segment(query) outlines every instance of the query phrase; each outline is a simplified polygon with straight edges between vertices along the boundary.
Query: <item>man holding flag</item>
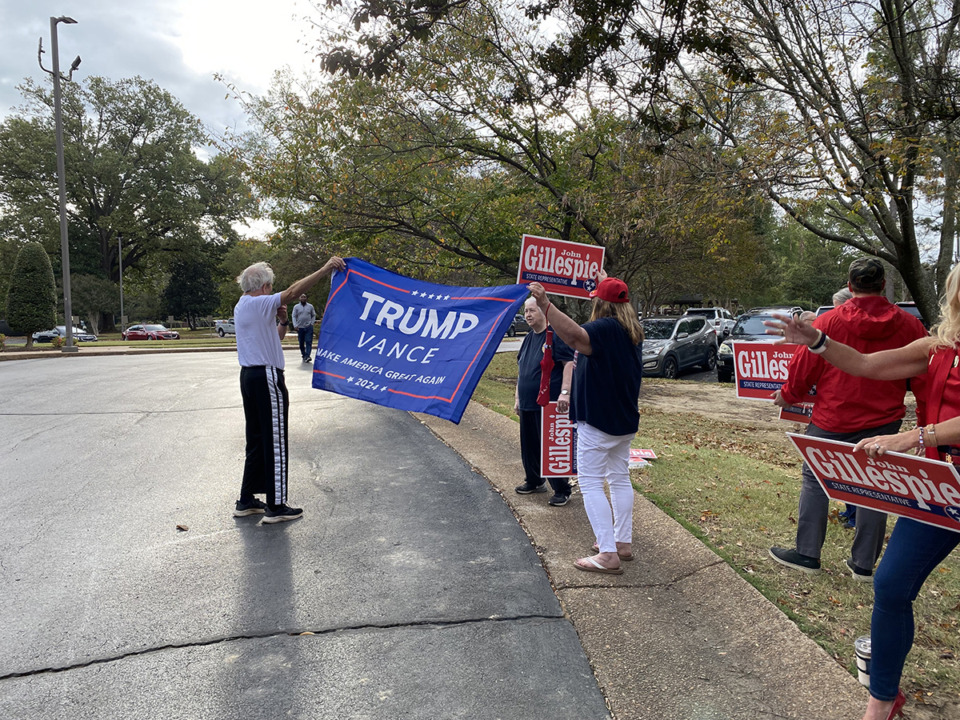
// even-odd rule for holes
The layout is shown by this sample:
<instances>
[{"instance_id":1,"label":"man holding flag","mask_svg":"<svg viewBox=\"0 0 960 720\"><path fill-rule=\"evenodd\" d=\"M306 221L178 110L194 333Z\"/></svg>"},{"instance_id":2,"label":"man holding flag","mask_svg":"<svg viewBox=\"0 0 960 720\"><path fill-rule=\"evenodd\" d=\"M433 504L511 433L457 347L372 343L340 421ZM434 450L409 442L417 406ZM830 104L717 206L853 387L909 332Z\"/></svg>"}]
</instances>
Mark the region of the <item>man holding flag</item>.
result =
<instances>
[{"instance_id":1,"label":"man holding flag","mask_svg":"<svg viewBox=\"0 0 960 720\"><path fill-rule=\"evenodd\" d=\"M557 411L568 412L573 370L573 352L548 326L545 315L538 306L535 298L531 297L524 303L524 316L531 329L524 339L518 354L518 378L515 396L515 408L520 420L521 457L525 472L525 482L514 490L519 494L546 493L546 481L541 475L541 462L542 406L559 398ZM571 492L569 478L551 478L549 480L554 492L548 503L553 506L563 506L568 502Z\"/></svg>"}]
</instances>

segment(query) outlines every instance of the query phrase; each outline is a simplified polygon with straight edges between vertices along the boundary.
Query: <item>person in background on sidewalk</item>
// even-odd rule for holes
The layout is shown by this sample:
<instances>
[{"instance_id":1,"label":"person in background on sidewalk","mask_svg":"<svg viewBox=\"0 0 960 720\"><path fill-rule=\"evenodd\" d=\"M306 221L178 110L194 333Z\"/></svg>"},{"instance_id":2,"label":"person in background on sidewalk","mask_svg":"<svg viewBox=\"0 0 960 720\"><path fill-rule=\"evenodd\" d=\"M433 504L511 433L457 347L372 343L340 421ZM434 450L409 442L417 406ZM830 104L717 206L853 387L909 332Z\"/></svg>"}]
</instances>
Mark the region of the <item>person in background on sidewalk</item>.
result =
<instances>
[{"instance_id":1,"label":"person in background on sidewalk","mask_svg":"<svg viewBox=\"0 0 960 720\"><path fill-rule=\"evenodd\" d=\"M816 399L805 435L854 443L867 436L897 432L905 414L904 397L908 386L904 380L882 382L852 377L805 348L801 348L789 362L787 383L774 394L774 403L783 408L802 402L811 388L816 385ZM876 258L860 258L849 265L848 286L853 297L813 321L812 326L864 353L901 347L929 335L919 320L890 302L882 295L885 285L884 267ZM826 535L829 501L808 465L803 463L795 548L770 547L769 554L777 563L811 574L819 572L821 551ZM856 530L847 567L855 580L869 582L882 549L886 530L886 514L861 507L857 513Z\"/></svg>"},{"instance_id":2,"label":"person in background on sidewalk","mask_svg":"<svg viewBox=\"0 0 960 720\"><path fill-rule=\"evenodd\" d=\"M621 560L632 559L632 521L634 494L629 475L629 448L639 426L638 400L642 377L642 349L643 333L636 310L630 305L627 285L619 279L609 278L601 271L597 288L592 293L591 319L582 327L551 304L542 285L532 282L529 289L556 335L576 351L572 397L570 413L578 428L577 456L579 484L588 518L596 538L598 554L577 560L574 565L582 571L615 574L622 574ZM610 501L604 491L604 481L609 485Z\"/></svg>"},{"instance_id":3,"label":"person in background on sidewalk","mask_svg":"<svg viewBox=\"0 0 960 720\"><path fill-rule=\"evenodd\" d=\"M783 336L782 342L805 344L831 364L854 376L883 381L903 380L922 376L926 382L913 386L919 402L924 401L927 424L900 433L865 437L856 444L854 452L862 450L872 459L881 459L888 452L904 453L919 448L927 458L960 464L960 375L956 369L960 363L960 265L956 265L947 277L940 312L940 321L929 336L897 349L865 354L835 340L809 324L784 316L765 324L774 329L766 332ZM906 657L913 643L915 629L913 603L930 574L960 543L960 532L901 517L897 521L874 579L874 603L871 621L870 697L862 720L889 720L901 714L907 698L899 686Z\"/></svg>"},{"instance_id":4,"label":"person in background on sidewalk","mask_svg":"<svg viewBox=\"0 0 960 720\"><path fill-rule=\"evenodd\" d=\"M266 262L260 262L246 268L237 279L243 293L234 310L237 350L240 367L240 386L245 418L246 448L244 471L240 494L233 515L239 517L264 513L264 524L294 520L302 516L302 509L287 506L288 422L288 394L284 379L284 359L281 341L288 331L287 304L336 270L345 270L345 262L334 255L322 268L294 283L282 293L273 293L274 272ZM255 494L265 494L266 504L255 498Z\"/></svg>"},{"instance_id":5,"label":"person in background on sidewalk","mask_svg":"<svg viewBox=\"0 0 960 720\"><path fill-rule=\"evenodd\" d=\"M532 296L524 302L524 316L531 329L524 339L518 354L518 378L515 393L515 407L520 423L521 458L525 472L525 482L514 490L519 494L526 494L546 492L546 481L541 475L541 442L542 424L541 405L537 400L542 396L543 403L558 400L558 412L568 412L573 368L573 352L560 338L549 332L546 318ZM554 493L548 502L553 506L564 506L572 493L569 478L552 478L548 479ZM552 353L552 367L547 371L542 366L546 353ZM542 377L544 372L550 372L547 378Z\"/></svg>"},{"instance_id":6,"label":"person in background on sidewalk","mask_svg":"<svg viewBox=\"0 0 960 720\"><path fill-rule=\"evenodd\" d=\"M302 361L307 364L311 359L312 343L316 313L313 305L307 302L307 295L301 293L298 304L294 306L292 319L293 325L297 332Z\"/></svg>"}]
</instances>

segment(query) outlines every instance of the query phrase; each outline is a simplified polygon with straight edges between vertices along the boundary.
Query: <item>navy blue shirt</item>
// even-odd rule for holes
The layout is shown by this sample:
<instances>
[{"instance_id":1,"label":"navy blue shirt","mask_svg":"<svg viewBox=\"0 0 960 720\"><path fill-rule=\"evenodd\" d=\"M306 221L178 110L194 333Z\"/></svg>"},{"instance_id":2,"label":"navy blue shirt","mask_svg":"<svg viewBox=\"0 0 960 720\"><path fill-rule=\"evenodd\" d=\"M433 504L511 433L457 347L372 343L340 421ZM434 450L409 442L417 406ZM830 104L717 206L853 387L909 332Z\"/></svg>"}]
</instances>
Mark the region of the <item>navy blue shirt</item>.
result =
<instances>
[{"instance_id":1,"label":"navy blue shirt","mask_svg":"<svg viewBox=\"0 0 960 720\"><path fill-rule=\"evenodd\" d=\"M520 411L535 411L540 409L537 400L540 388L541 374L540 363L543 357L543 349L546 337L546 329L541 333L529 332L524 339L518 354L518 381L517 385ZM557 400L562 384L562 364L573 361L573 350L554 333L553 338L553 352L554 366L551 373L550 384L550 400Z\"/></svg>"},{"instance_id":2,"label":"navy blue shirt","mask_svg":"<svg viewBox=\"0 0 960 720\"><path fill-rule=\"evenodd\" d=\"M570 416L577 421L582 421L610 435L618 436L636 433L639 425L638 399L642 376L642 342L634 345L629 335L614 317L597 319L582 326L590 338L591 355L578 354L576 359Z\"/></svg>"}]
</instances>

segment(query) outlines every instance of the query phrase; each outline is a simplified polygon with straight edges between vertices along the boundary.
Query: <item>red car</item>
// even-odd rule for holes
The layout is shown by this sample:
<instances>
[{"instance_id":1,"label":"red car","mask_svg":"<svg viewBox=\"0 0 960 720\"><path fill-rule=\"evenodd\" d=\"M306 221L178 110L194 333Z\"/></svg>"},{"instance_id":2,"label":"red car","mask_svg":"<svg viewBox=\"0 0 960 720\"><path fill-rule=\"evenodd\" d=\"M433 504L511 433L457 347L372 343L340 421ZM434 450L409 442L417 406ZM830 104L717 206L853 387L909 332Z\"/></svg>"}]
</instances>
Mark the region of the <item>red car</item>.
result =
<instances>
[{"instance_id":1,"label":"red car","mask_svg":"<svg viewBox=\"0 0 960 720\"><path fill-rule=\"evenodd\" d=\"M146 325L138 324L128 327L122 334L123 340L171 340L180 338L179 333L173 330L169 330L165 326L152 324Z\"/></svg>"}]
</instances>

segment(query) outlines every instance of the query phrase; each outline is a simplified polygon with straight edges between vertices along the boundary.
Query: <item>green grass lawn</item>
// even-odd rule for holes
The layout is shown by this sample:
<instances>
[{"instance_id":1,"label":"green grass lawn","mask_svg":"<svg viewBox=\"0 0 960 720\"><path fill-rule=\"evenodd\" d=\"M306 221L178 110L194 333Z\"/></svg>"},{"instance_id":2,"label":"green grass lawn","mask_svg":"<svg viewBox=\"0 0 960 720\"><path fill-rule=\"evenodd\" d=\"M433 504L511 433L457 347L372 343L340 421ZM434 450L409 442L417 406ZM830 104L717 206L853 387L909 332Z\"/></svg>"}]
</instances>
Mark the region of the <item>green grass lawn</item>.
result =
<instances>
[{"instance_id":1,"label":"green grass lawn","mask_svg":"<svg viewBox=\"0 0 960 720\"><path fill-rule=\"evenodd\" d=\"M659 411L644 407L642 390L640 428L633 446L653 449L659 457L649 468L631 471L635 488L689 530L788 615L807 634L852 673L856 674L854 640L869 633L873 596L872 584L853 581L845 571L844 560L848 557L854 531L843 528L836 515L842 506L834 504L822 556L823 573L812 577L783 568L767 557L770 545L794 546L801 460L785 437L777 444L762 440L747 426L693 413ZM956 554L951 555L926 583L915 605L916 639L905 668L903 689L919 701L937 705L960 698L960 664L958 660L958 612L960 608L960 563ZM512 418L516 367L515 353L497 354L477 387L473 399ZM696 383L685 383L696 393ZM888 520L888 533L895 522Z\"/></svg>"}]
</instances>

